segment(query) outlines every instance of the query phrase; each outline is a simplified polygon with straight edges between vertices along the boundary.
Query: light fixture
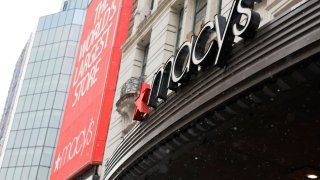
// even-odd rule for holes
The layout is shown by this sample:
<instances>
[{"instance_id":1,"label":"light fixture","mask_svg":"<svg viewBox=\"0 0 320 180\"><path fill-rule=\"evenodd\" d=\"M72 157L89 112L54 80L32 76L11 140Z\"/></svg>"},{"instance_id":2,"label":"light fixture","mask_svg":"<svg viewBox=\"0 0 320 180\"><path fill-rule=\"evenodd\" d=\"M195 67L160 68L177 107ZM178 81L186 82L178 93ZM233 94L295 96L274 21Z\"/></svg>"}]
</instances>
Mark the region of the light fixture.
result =
<instances>
[{"instance_id":1,"label":"light fixture","mask_svg":"<svg viewBox=\"0 0 320 180\"><path fill-rule=\"evenodd\" d=\"M318 179L318 176L315 174L308 174L305 176L309 179Z\"/></svg>"}]
</instances>

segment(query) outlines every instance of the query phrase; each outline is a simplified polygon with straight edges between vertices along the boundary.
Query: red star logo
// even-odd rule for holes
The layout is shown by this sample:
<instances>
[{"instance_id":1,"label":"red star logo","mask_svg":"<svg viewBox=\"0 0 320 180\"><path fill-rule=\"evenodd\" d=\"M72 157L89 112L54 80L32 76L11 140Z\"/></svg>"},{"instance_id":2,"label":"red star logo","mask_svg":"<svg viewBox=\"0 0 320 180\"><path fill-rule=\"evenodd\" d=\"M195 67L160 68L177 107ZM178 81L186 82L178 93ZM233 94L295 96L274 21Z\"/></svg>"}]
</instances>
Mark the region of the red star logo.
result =
<instances>
[{"instance_id":1,"label":"red star logo","mask_svg":"<svg viewBox=\"0 0 320 180\"><path fill-rule=\"evenodd\" d=\"M147 103L149 98L150 92L150 85L146 83L143 82L141 87L139 96L135 101L136 108L133 116L133 120L140 121L142 121L144 115L149 113L149 106L148 108Z\"/></svg>"}]
</instances>

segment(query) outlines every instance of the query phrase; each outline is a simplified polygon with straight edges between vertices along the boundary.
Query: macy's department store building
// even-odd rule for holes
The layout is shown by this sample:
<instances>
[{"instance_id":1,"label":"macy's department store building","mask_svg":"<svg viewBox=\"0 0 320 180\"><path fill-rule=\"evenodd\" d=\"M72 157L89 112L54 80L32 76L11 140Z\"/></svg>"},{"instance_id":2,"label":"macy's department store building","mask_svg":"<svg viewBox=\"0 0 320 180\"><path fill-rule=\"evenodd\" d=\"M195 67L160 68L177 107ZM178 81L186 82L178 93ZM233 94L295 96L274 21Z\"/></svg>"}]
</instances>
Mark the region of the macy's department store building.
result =
<instances>
[{"instance_id":1,"label":"macy's department store building","mask_svg":"<svg viewBox=\"0 0 320 180\"><path fill-rule=\"evenodd\" d=\"M316 0L298 1L294 0L284 1L263 0L254 2L241 0L216 2L209 0L176 0L172 1L160 0L150 1L134 0L129 36L122 48L122 56L116 92L105 151L104 179L290 179L317 179L320 174L320 107L318 103L320 99L320 2ZM151 85L150 91L140 92L139 107L135 112L135 100L138 96L141 79ZM131 122L131 118L140 119L142 122ZM150 107L150 111L140 108L147 105ZM199 36L195 37L189 36L192 31ZM219 14L225 17L216 16L214 20L214 14Z\"/></svg>"}]
</instances>

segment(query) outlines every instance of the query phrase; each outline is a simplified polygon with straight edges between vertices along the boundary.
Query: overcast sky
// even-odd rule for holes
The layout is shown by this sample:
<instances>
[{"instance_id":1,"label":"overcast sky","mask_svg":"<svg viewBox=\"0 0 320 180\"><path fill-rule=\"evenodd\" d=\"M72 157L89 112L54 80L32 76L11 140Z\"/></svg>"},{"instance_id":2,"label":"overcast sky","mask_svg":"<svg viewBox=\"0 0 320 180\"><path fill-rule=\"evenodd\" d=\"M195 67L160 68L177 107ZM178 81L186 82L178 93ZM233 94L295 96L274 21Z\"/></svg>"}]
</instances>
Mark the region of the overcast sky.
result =
<instances>
[{"instance_id":1,"label":"overcast sky","mask_svg":"<svg viewBox=\"0 0 320 180\"><path fill-rule=\"evenodd\" d=\"M6 0L1 2L0 19L1 24L0 33L0 74L1 72L0 79L1 84L0 89L0 117L2 114L9 88L15 65L15 64L18 59L21 52L31 33L35 30L39 17L45 15L55 13L59 11L63 0Z\"/></svg>"}]
</instances>

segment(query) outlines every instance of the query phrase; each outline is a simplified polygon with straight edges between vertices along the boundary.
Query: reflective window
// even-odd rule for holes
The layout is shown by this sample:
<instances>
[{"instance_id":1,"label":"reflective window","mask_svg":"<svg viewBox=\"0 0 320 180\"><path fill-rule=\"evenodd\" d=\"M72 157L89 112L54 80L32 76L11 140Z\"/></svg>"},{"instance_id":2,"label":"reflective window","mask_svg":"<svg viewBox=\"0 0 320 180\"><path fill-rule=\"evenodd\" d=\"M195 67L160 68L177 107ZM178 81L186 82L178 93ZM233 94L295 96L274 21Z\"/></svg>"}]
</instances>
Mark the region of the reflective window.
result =
<instances>
[{"instance_id":1,"label":"reflective window","mask_svg":"<svg viewBox=\"0 0 320 180\"><path fill-rule=\"evenodd\" d=\"M60 81L59 79L58 89L56 90L66 92L68 91L69 78L69 75L62 75L64 74L60 75Z\"/></svg>"},{"instance_id":2,"label":"reflective window","mask_svg":"<svg viewBox=\"0 0 320 180\"><path fill-rule=\"evenodd\" d=\"M52 48L53 45L51 44L47 45L46 44L44 51L43 57L42 60L46 60L50 58L50 55Z\"/></svg>"},{"instance_id":3,"label":"reflective window","mask_svg":"<svg viewBox=\"0 0 320 180\"><path fill-rule=\"evenodd\" d=\"M16 113L14 117L12 125L11 130L17 130L19 126L21 115L20 113Z\"/></svg>"},{"instance_id":4,"label":"reflective window","mask_svg":"<svg viewBox=\"0 0 320 180\"><path fill-rule=\"evenodd\" d=\"M53 28L49 29L49 30L47 42L47 44L50 44L54 42L54 40L56 28Z\"/></svg>"},{"instance_id":5,"label":"reflective window","mask_svg":"<svg viewBox=\"0 0 320 180\"><path fill-rule=\"evenodd\" d=\"M41 93L42 88L44 83L44 79L46 79L44 77L40 77L37 79L36 88L35 86L35 91L33 92L37 93Z\"/></svg>"},{"instance_id":6,"label":"reflective window","mask_svg":"<svg viewBox=\"0 0 320 180\"><path fill-rule=\"evenodd\" d=\"M43 146L44 144L46 134L47 130L47 128L41 128L39 132L39 134L37 142L37 146Z\"/></svg>"},{"instance_id":7,"label":"reflective window","mask_svg":"<svg viewBox=\"0 0 320 180\"><path fill-rule=\"evenodd\" d=\"M13 148L14 142L15 142L16 132L18 131L11 131L10 134L9 139L7 145L7 149Z\"/></svg>"},{"instance_id":8,"label":"reflective window","mask_svg":"<svg viewBox=\"0 0 320 180\"><path fill-rule=\"evenodd\" d=\"M9 180L13 179L14 172L15 168L8 168L7 174L6 175L6 179Z\"/></svg>"},{"instance_id":9,"label":"reflective window","mask_svg":"<svg viewBox=\"0 0 320 180\"><path fill-rule=\"evenodd\" d=\"M8 167L9 165L10 160L11 156L12 150L6 150L4 156L4 158L2 162L2 167Z\"/></svg>"},{"instance_id":10,"label":"reflective window","mask_svg":"<svg viewBox=\"0 0 320 180\"><path fill-rule=\"evenodd\" d=\"M60 43L56 43L54 44L53 44L51 53L50 58L53 59L57 57L58 56L59 44Z\"/></svg>"},{"instance_id":11,"label":"reflective window","mask_svg":"<svg viewBox=\"0 0 320 180\"><path fill-rule=\"evenodd\" d=\"M16 112L21 112L23 108L25 100L25 97L27 96L20 96L18 102L16 109Z\"/></svg>"},{"instance_id":12,"label":"reflective window","mask_svg":"<svg viewBox=\"0 0 320 180\"><path fill-rule=\"evenodd\" d=\"M63 109L64 104L65 96L66 93L61 92L57 92L56 95L54 104L53 108L56 109Z\"/></svg>"},{"instance_id":13,"label":"reflective window","mask_svg":"<svg viewBox=\"0 0 320 180\"><path fill-rule=\"evenodd\" d=\"M54 40L55 44L56 43L61 41L61 38L63 30L63 26L57 28Z\"/></svg>"},{"instance_id":14,"label":"reflective window","mask_svg":"<svg viewBox=\"0 0 320 180\"><path fill-rule=\"evenodd\" d=\"M28 62L30 63L35 61L37 53L38 48L37 47L33 47L31 50L29 58L29 61Z\"/></svg>"},{"instance_id":15,"label":"reflective window","mask_svg":"<svg viewBox=\"0 0 320 180\"><path fill-rule=\"evenodd\" d=\"M82 0L75 1L78 2L76 4L76 8L81 8L81 6Z\"/></svg>"},{"instance_id":16,"label":"reflective window","mask_svg":"<svg viewBox=\"0 0 320 180\"><path fill-rule=\"evenodd\" d=\"M54 91L58 88L57 87L59 79L59 75L57 74L55 75L53 75L52 78L49 91Z\"/></svg>"},{"instance_id":17,"label":"reflective window","mask_svg":"<svg viewBox=\"0 0 320 180\"><path fill-rule=\"evenodd\" d=\"M43 114L41 125L41 127L48 127L49 119L50 119L51 111L49 110L45 110Z\"/></svg>"},{"instance_id":18,"label":"reflective window","mask_svg":"<svg viewBox=\"0 0 320 180\"><path fill-rule=\"evenodd\" d=\"M88 2L90 0L83 0L82 7L83 8L87 8Z\"/></svg>"},{"instance_id":19,"label":"reflective window","mask_svg":"<svg viewBox=\"0 0 320 180\"><path fill-rule=\"evenodd\" d=\"M3 166L0 170L0 180L5 180L6 176L7 168L3 168Z\"/></svg>"},{"instance_id":20,"label":"reflective window","mask_svg":"<svg viewBox=\"0 0 320 180\"><path fill-rule=\"evenodd\" d=\"M46 76L44 82L42 90L42 92L48 92L50 87L51 80L52 76Z\"/></svg>"},{"instance_id":21,"label":"reflective window","mask_svg":"<svg viewBox=\"0 0 320 180\"><path fill-rule=\"evenodd\" d=\"M24 80L20 93L22 95L26 95L28 89L29 83L30 80Z\"/></svg>"},{"instance_id":22,"label":"reflective window","mask_svg":"<svg viewBox=\"0 0 320 180\"><path fill-rule=\"evenodd\" d=\"M40 96L40 98L38 106L38 110L41 110L45 108L46 101L48 93L42 93Z\"/></svg>"},{"instance_id":23,"label":"reflective window","mask_svg":"<svg viewBox=\"0 0 320 180\"><path fill-rule=\"evenodd\" d=\"M36 176L38 171L38 167L36 166L32 166L29 173L29 179L32 180L36 179Z\"/></svg>"},{"instance_id":24,"label":"reflective window","mask_svg":"<svg viewBox=\"0 0 320 180\"><path fill-rule=\"evenodd\" d=\"M74 57L75 55L75 54L77 47L77 43L72 41L69 41L67 45L66 52L65 51L65 56L70 57Z\"/></svg>"},{"instance_id":25,"label":"reflective window","mask_svg":"<svg viewBox=\"0 0 320 180\"><path fill-rule=\"evenodd\" d=\"M41 124L43 113L43 111L38 111L37 110L34 124L34 128L39 128Z\"/></svg>"},{"instance_id":26,"label":"reflective window","mask_svg":"<svg viewBox=\"0 0 320 180\"><path fill-rule=\"evenodd\" d=\"M49 60L48 67L47 68L46 75L52 75L54 70L55 62L57 60ZM54 46L57 45L56 43Z\"/></svg>"},{"instance_id":27,"label":"reflective window","mask_svg":"<svg viewBox=\"0 0 320 180\"><path fill-rule=\"evenodd\" d=\"M69 40L76 41L80 40L79 39L79 36L81 32L81 26L76 25L72 25L71 28L69 38Z\"/></svg>"},{"instance_id":28,"label":"reflective window","mask_svg":"<svg viewBox=\"0 0 320 180\"><path fill-rule=\"evenodd\" d=\"M43 45L46 44L47 39L49 31L50 30L44 30L42 33L41 39L39 45Z\"/></svg>"},{"instance_id":29,"label":"reflective window","mask_svg":"<svg viewBox=\"0 0 320 180\"><path fill-rule=\"evenodd\" d=\"M52 20L52 15L47 15L46 18L44 26L44 30L45 29L51 28L50 27Z\"/></svg>"},{"instance_id":30,"label":"reflective window","mask_svg":"<svg viewBox=\"0 0 320 180\"><path fill-rule=\"evenodd\" d=\"M30 167L23 167L22 173L21 177L23 177L27 178L29 175Z\"/></svg>"},{"instance_id":31,"label":"reflective window","mask_svg":"<svg viewBox=\"0 0 320 180\"><path fill-rule=\"evenodd\" d=\"M32 148L28 148L26 156L24 163L25 166L30 166L32 162L33 157L35 149L33 146Z\"/></svg>"},{"instance_id":32,"label":"reflective window","mask_svg":"<svg viewBox=\"0 0 320 180\"><path fill-rule=\"evenodd\" d=\"M52 108L55 96L55 92L50 92L48 95L46 105L45 109L46 108L47 109Z\"/></svg>"},{"instance_id":33,"label":"reflective window","mask_svg":"<svg viewBox=\"0 0 320 180\"><path fill-rule=\"evenodd\" d=\"M64 25L67 13L67 11L62 11L64 12L59 13L60 15L58 23L58 26L60 26Z\"/></svg>"},{"instance_id":34,"label":"reflective window","mask_svg":"<svg viewBox=\"0 0 320 180\"><path fill-rule=\"evenodd\" d=\"M57 129L48 128L47 136L45 142L45 146L54 147L55 147L56 139L56 138L58 131Z\"/></svg>"},{"instance_id":35,"label":"reflective window","mask_svg":"<svg viewBox=\"0 0 320 180\"><path fill-rule=\"evenodd\" d=\"M60 57L64 56L66 48L67 42L65 41L63 42L61 42L60 45L58 55L58 57Z\"/></svg>"},{"instance_id":36,"label":"reflective window","mask_svg":"<svg viewBox=\"0 0 320 180\"><path fill-rule=\"evenodd\" d=\"M73 58L64 58L63 63L63 65L61 71L62 74L71 74L73 67Z\"/></svg>"},{"instance_id":37,"label":"reflective window","mask_svg":"<svg viewBox=\"0 0 320 180\"><path fill-rule=\"evenodd\" d=\"M59 13L57 13L52 16L51 28L56 27L57 27L59 19Z\"/></svg>"},{"instance_id":38,"label":"reflective window","mask_svg":"<svg viewBox=\"0 0 320 180\"><path fill-rule=\"evenodd\" d=\"M74 9L76 6L76 0L71 0L70 5L70 9Z\"/></svg>"},{"instance_id":39,"label":"reflective window","mask_svg":"<svg viewBox=\"0 0 320 180\"><path fill-rule=\"evenodd\" d=\"M42 61L41 64L38 76L44 76L46 72L48 63L48 61ZM52 46L53 45L49 46L52 47Z\"/></svg>"},{"instance_id":40,"label":"reflective window","mask_svg":"<svg viewBox=\"0 0 320 180\"><path fill-rule=\"evenodd\" d=\"M21 147L27 147L28 146L31 134L31 129L27 129L29 130L25 130L23 137L23 138L22 142Z\"/></svg>"},{"instance_id":41,"label":"reflective window","mask_svg":"<svg viewBox=\"0 0 320 180\"><path fill-rule=\"evenodd\" d=\"M40 46L38 49L36 59L35 57L35 61L40 61L42 59L44 51L44 46Z\"/></svg>"},{"instance_id":42,"label":"reflective window","mask_svg":"<svg viewBox=\"0 0 320 180\"><path fill-rule=\"evenodd\" d=\"M40 69L41 63L42 62L36 62L34 65L34 67L32 73L32 77L37 77Z\"/></svg>"},{"instance_id":43,"label":"reflective window","mask_svg":"<svg viewBox=\"0 0 320 180\"><path fill-rule=\"evenodd\" d=\"M32 74L34 63L30 63L32 64L28 64L25 74L25 79L30 78Z\"/></svg>"},{"instance_id":44,"label":"reflective window","mask_svg":"<svg viewBox=\"0 0 320 180\"><path fill-rule=\"evenodd\" d=\"M31 104L32 100L33 95L32 97L32 95L28 95L27 97L26 95L26 98L24 106L23 111L29 111L30 109ZM21 125L21 122L20 123Z\"/></svg>"},{"instance_id":45,"label":"reflective window","mask_svg":"<svg viewBox=\"0 0 320 180\"><path fill-rule=\"evenodd\" d=\"M19 125L19 129L25 129L28 117L28 113L22 113Z\"/></svg>"},{"instance_id":46,"label":"reflective window","mask_svg":"<svg viewBox=\"0 0 320 180\"><path fill-rule=\"evenodd\" d=\"M14 148L18 148L21 147L22 138L23 138L24 131L17 131L16 137L14 145ZM12 161L12 158L11 159Z\"/></svg>"},{"instance_id":47,"label":"reflective window","mask_svg":"<svg viewBox=\"0 0 320 180\"><path fill-rule=\"evenodd\" d=\"M14 173L14 175L13 180L18 180L23 179L21 177L22 171L22 167L16 167Z\"/></svg>"},{"instance_id":48,"label":"reflective window","mask_svg":"<svg viewBox=\"0 0 320 180\"><path fill-rule=\"evenodd\" d=\"M53 74L57 74L61 72L61 68L63 61L63 59L62 58L58 58L56 61Z\"/></svg>"},{"instance_id":49,"label":"reflective window","mask_svg":"<svg viewBox=\"0 0 320 180\"><path fill-rule=\"evenodd\" d=\"M42 32L41 31L36 33L35 34L33 42L33 47L35 47L39 45L41 37Z\"/></svg>"},{"instance_id":50,"label":"reflective window","mask_svg":"<svg viewBox=\"0 0 320 180\"><path fill-rule=\"evenodd\" d=\"M73 24L83 25L81 24L83 24L83 20L84 14L85 11L81 10L75 10L75 16L74 14ZM81 1L78 1L78 3L81 3Z\"/></svg>"},{"instance_id":51,"label":"reflective window","mask_svg":"<svg viewBox=\"0 0 320 180\"><path fill-rule=\"evenodd\" d=\"M26 125L26 129L31 129L33 126L35 119L36 112L29 112L28 117L27 124Z\"/></svg>"},{"instance_id":52,"label":"reflective window","mask_svg":"<svg viewBox=\"0 0 320 180\"><path fill-rule=\"evenodd\" d=\"M37 79L34 78L30 80L27 94L33 94L35 90L36 83Z\"/></svg>"},{"instance_id":53,"label":"reflective window","mask_svg":"<svg viewBox=\"0 0 320 180\"><path fill-rule=\"evenodd\" d=\"M49 168L47 167L39 167L39 171L37 177L37 179L48 179L49 172Z\"/></svg>"},{"instance_id":54,"label":"reflective window","mask_svg":"<svg viewBox=\"0 0 320 180\"><path fill-rule=\"evenodd\" d=\"M60 120L62 112L63 111L57 110L53 110L51 116L49 124L49 127L59 128Z\"/></svg>"},{"instance_id":55,"label":"reflective window","mask_svg":"<svg viewBox=\"0 0 320 180\"><path fill-rule=\"evenodd\" d=\"M61 41L65 41L68 40L69 35L70 33L71 25L66 25L68 26L64 26L62 35L61 40Z\"/></svg>"},{"instance_id":56,"label":"reflective window","mask_svg":"<svg viewBox=\"0 0 320 180\"><path fill-rule=\"evenodd\" d=\"M27 150L27 148L21 148L20 151L19 158L18 156L17 166L23 166L24 165L24 161L26 156Z\"/></svg>"},{"instance_id":57,"label":"reflective window","mask_svg":"<svg viewBox=\"0 0 320 180\"><path fill-rule=\"evenodd\" d=\"M17 161L19 154L19 150L21 149L13 149L12 152L9 164L9 167L16 166ZM8 178L8 175L7 178L9 179L11 178Z\"/></svg>"},{"instance_id":58,"label":"reflective window","mask_svg":"<svg viewBox=\"0 0 320 180\"><path fill-rule=\"evenodd\" d=\"M45 21L45 16L41 17L40 18L38 24L37 31L39 31L43 30L43 28Z\"/></svg>"},{"instance_id":59,"label":"reflective window","mask_svg":"<svg viewBox=\"0 0 320 180\"><path fill-rule=\"evenodd\" d=\"M31 104L30 111L34 111L37 110L38 105L40 97L40 94L35 94L33 97L32 103Z\"/></svg>"},{"instance_id":60,"label":"reflective window","mask_svg":"<svg viewBox=\"0 0 320 180\"><path fill-rule=\"evenodd\" d=\"M40 161L42 150L44 148L40 147L36 147L32 163L32 165L39 165L40 163ZM40 138L40 135L39 136Z\"/></svg>"},{"instance_id":61,"label":"reflective window","mask_svg":"<svg viewBox=\"0 0 320 180\"><path fill-rule=\"evenodd\" d=\"M36 145L36 144L39 132L39 129L32 129L32 131L29 143L29 147L37 146Z\"/></svg>"},{"instance_id":62,"label":"reflective window","mask_svg":"<svg viewBox=\"0 0 320 180\"><path fill-rule=\"evenodd\" d=\"M65 25L70 25L72 22L74 14L74 10L69 10L68 12L67 10L67 15L65 23Z\"/></svg>"}]
</instances>

